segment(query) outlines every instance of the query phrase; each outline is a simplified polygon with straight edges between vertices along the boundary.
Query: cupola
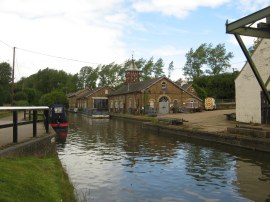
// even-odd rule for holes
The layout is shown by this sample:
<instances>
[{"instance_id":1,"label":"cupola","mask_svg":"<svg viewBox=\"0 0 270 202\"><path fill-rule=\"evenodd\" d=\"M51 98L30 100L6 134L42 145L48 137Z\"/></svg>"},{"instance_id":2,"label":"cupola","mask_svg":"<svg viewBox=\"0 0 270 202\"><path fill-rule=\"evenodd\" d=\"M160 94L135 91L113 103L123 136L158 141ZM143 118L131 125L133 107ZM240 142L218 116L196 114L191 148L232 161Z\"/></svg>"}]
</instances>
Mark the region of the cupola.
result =
<instances>
[{"instance_id":1,"label":"cupola","mask_svg":"<svg viewBox=\"0 0 270 202\"><path fill-rule=\"evenodd\" d=\"M140 75L141 71L138 69L134 61L133 56L132 54L132 59L131 63L129 67L126 71L125 73L126 81L127 85L129 83L135 83L140 82Z\"/></svg>"}]
</instances>

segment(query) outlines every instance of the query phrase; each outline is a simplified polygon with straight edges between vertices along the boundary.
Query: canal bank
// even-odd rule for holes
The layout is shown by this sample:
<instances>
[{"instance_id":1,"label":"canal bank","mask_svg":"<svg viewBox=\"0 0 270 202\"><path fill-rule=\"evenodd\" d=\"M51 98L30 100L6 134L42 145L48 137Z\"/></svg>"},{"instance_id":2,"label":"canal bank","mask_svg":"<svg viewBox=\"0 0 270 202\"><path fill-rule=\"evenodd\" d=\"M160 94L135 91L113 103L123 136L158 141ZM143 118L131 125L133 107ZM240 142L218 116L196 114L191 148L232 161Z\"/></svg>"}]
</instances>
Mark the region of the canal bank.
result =
<instances>
[{"instance_id":1,"label":"canal bank","mask_svg":"<svg viewBox=\"0 0 270 202\"><path fill-rule=\"evenodd\" d=\"M18 127L18 143L12 143L13 130L12 127L0 129L0 201L77 201L74 192L74 188L69 179L60 161L56 152L56 148L55 133L47 134L42 123L38 123L37 126L37 133L36 137L33 137L33 128L32 124L23 125ZM7 116L0 118L0 124L8 124L12 123L12 116L8 113ZM22 114L19 114L19 120L22 120ZM51 128L50 131L54 131Z\"/></svg>"},{"instance_id":2,"label":"canal bank","mask_svg":"<svg viewBox=\"0 0 270 202\"><path fill-rule=\"evenodd\" d=\"M199 113L184 113L163 115L156 117L137 116L133 115L116 114L112 114L112 118L119 118L130 119L139 121L144 122L142 126L146 129L152 130L160 135L169 133L190 138L194 138L202 140L240 147L256 151L270 152L270 138L261 136L261 138L253 134L248 134L248 132L245 134L235 134L228 132L227 128L236 128L240 125L246 128L259 128L251 124L240 124L235 121L231 120L227 120L226 115L234 112L234 110L217 110L215 111L206 111ZM159 122L158 119L175 119L184 120L183 125L172 125L168 123L163 122ZM260 125L259 131L269 131L269 126L264 125Z\"/></svg>"},{"instance_id":3,"label":"canal bank","mask_svg":"<svg viewBox=\"0 0 270 202\"><path fill-rule=\"evenodd\" d=\"M74 193L74 189L72 185L69 181L69 179L60 162L57 155L49 155L41 157L33 156L29 156L9 158L0 158L0 177L1 181L0 186L0 201L72 201L76 201Z\"/></svg>"}]
</instances>

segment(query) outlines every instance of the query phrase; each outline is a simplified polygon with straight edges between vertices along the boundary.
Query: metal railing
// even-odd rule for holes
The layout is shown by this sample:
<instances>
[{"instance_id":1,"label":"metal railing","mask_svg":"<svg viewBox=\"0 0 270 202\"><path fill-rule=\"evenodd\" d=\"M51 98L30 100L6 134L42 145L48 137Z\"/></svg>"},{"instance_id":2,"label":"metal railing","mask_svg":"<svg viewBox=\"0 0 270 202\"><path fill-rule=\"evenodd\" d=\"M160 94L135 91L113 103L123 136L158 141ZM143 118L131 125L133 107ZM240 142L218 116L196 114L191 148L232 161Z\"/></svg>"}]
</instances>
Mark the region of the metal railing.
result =
<instances>
[{"instance_id":1,"label":"metal railing","mask_svg":"<svg viewBox=\"0 0 270 202\"><path fill-rule=\"evenodd\" d=\"M36 137L37 133L37 121L38 123L37 116L37 112L41 110L43 111L44 119L44 124L46 132L47 133L49 133L49 107L45 106L31 107L21 107L17 106L19 107L0 107L0 111L6 111L10 112L11 111L13 115L13 123L11 124L0 124L0 128L13 127L13 143L17 143L18 141L18 125L23 125L31 123L33 123L33 137ZM26 110L33 111L33 117L32 121L18 122L18 111L24 111Z\"/></svg>"}]
</instances>

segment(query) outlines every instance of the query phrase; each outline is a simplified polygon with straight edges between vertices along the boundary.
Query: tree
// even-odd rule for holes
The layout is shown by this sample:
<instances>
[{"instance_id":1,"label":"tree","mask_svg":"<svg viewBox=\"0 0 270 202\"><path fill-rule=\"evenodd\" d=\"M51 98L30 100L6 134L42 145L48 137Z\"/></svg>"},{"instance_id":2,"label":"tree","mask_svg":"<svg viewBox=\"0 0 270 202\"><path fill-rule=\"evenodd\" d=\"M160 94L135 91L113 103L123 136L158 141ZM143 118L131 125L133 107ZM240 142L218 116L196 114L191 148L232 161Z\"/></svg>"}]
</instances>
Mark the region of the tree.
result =
<instances>
[{"instance_id":1,"label":"tree","mask_svg":"<svg viewBox=\"0 0 270 202\"><path fill-rule=\"evenodd\" d=\"M40 97L40 93L39 93L33 88L24 88L23 91L27 96L27 100L30 105L38 105L38 101Z\"/></svg>"},{"instance_id":2,"label":"tree","mask_svg":"<svg viewBox=\"0 0 270 202\"><path fill-rule=\"evenodd\" d=\"M195 78L193 81L193 86L198 94L201 98L208 97L213 97L216 99L234 99L235 97L235 88L234 81L238 74L239 73L235 72L233 73L225 73L217 75L206 75L199 77Z\"/></svg>"},{"instance_id":3,"label":"tree","mask_svg":"<svg viewBox=\"0 0 270 202\"><path fill-rule=\"evenodd\" d=\"M39 100L41 95L44 94L49 93L55 90L63 91L65 93L73 92L78 90L78 78L77 74L73 75L72 74L68 74L65 72L61 70L60 71L48 68L42 70L39 70L37 73L30 76L26 78L21 78L21 80L20 81L16 83L15 88L17 91L23 91L23 90L28 88L36 90L35 91L36 97L35 101Z\"/></svg>"},{"instance_id":4,"label":"tree","mask_svg":"<svg viewBox=\"0 0 270 202\"><path fill-rule=\"evenodd\" d=\"M142 68L142 74L141 76L143 81L146 80L153 78L151 76L151 75L153 71L154 62L153 61L153 57L151 57L145 64Z\"/></svg>"},{"instance_id":5,"label":"tree","mask_svg":"<svg viewBox=\"0 0 270 202\"><path fill-rule=\"evenodd\" d=\"M0 105L4 105L3 104L10 101L11 97L11 89L12 73L12 69L9 63L3 62L4 63L0 63Z\"/></svg>"},{"instance_id":6,"label":"tree","mask_svg":"<svg viewBox=\"0 0 270 202\"><path fill-rule=\"evenodd\" d=\"M6 85L10 84L12 80L11 75L12 77L12 69L9 63L3 62L4 63L0 63L0 85Z\"/></svg>"},{"instance_id":7,"label":"tree","mask_svg":"<svg viewBox=\"0 0 270 202\"><path fill-rule=\"evenodd\" d=\"M182 83L185 81L181 78L180 78L175 81L173 82L179 86L182 86Z\"/></svg>"},{"instance_id":8,"label":"tree","mask_svg":"<svg viewBox=\"0 0 270 202\"><path fill-rule=\"evenodd\" d=\"M39 104L44 106L48 106L52 104L63 104L67 106L68 102L66 95L63 92L59 91L53 91L53 92L42 95L39 101Z\"/></svg>"},{"instance_id":9,"label":"tree","mask_svg":"<svg viewBox=\"0 0 270 202\"><path fill-rule=\"evenodd\" d=\"M185 55L187 60L183 69L184 74L188 80L192 80L195 78L202 76L204 72L203 73L202 67L206 64L207 58L207 46L205 42L204 44L200 45L195 51L191 48L189 52Z\"/></svg>"},{"instance_id":10,"label":"tree","mask_svg":"<svg viewBox=\"0 0 270 202\"><path fill-rule=\"evenodd\" d=\"M120 85L123 81L122 82L122 77L120 74L122 68L121 65L115 64L116 63L111 63L108 65L99 65L99 70L100 68L99 75L99 86L107 86L116 87Z\"/></svg>"},{"instance_id":11,"label":"tree","mask_svg":"<svg viewBox=\"0 0 270 202\"><path fill-rule=\"evenodd\" d=\"M95 69L89 66L84 66L86 67L82 67L80 71L78 76L79 86L82 89L87 87L92 89L96 88L97 84L98 75L99 71L99 68L97 68Z\"/></svg>"},{"instance_id":12,"label":"tree","mask_svg":"<svg viewBox=\"0 0 270 202\"><path fill-rule=\"evenodd\" d=\"M171 76L172 71L174 70L174 66L173 61L171 61L168 67L168 78L172 77Z\"/></svg>"},{"instance_id":13,"label":"tree","mask_svg":"<svg viewBox=\"0 0 270 202\"><path fill-rule=\"evenodd\" d=\"M15 92L14 99L15 101L28 100L27 94L25 92L21 91L20 91L16 93Z\"/></svg>"},{"instance_id":14,"label":"tree","mask_svg":"<svg viewBox=\"0 0 270 202\"><path fill-rule=\"evenodd\" d=\"M164 70L163 72L164 63L162 58L159 58L154 65L153 68L154 77L157 78L163 76L164 76Z\"/></svg>"},{"instance_id":15,"label":"tree","mask_svg":"<svg viewBox=\"0 0 270 202\"><path fill-rule=\"evenodd\" d=\"M254 41L253 45L252 46L248 48L249 53L251 56L259 44L261 42L262 38L256 38Z\"/></svg>"},{"instance_id":16,"label":"tree","mask_svg":"<svg viewBox=\"0 0 270 202\"><path fill-rule=\"evenodd\" d=\"M212 44L208 44L204 43L199 46L195 51L191 48L189 52L186 55L186 61L185 65L183 69L185 75L187 79L192 80L205 74L216 75L217 75L226 71L230 66L229 62L232 57L233 57L233 53L232 52L226 53L225 45L223 44L219 44L215 47L214 48Z\"/></svg>"},{"instance_id":17,"label":"tree","mask_svg":"<svg viewBox=\"0 0 270 202\"><path fill-rule=\"evenodd\" d=\"M232 52L226 53L225 44L218 44L216 47L212 48L212 44L209 44L207 54L208 52L207 59L207 67L210 68L206 70L206 74L207 73L211 75L217 75L224 72L231 66L230 63L229 64L231 58L233 58L233 54Z\"/></svg>"}]
</instances>

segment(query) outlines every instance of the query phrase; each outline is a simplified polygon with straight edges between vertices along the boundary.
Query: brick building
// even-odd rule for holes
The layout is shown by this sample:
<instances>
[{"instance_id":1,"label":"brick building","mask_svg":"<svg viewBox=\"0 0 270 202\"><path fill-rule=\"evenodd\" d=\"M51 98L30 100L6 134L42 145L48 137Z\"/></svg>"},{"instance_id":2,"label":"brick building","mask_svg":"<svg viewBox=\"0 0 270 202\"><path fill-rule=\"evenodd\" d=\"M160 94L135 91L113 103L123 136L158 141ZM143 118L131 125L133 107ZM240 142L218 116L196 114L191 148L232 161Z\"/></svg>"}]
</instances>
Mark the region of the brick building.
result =
<instances>
[{"instance_id":1,"label":"brick building","mask_svg":"<svg viewBox=\"0 0 270 202\"><path fill-rule=\"evenodd\" d=\"M67 96L69 105L69 109L72 110L75 108L78 108L78 99L77 101L78 97L79 97L83 94L89 91L89 89L87 88L85 89L83 89L73 93L68 94Z\"/></svg>"},{"instance_id":2,"label":"brick building","mask_svg":"<svg viewBox=\"0 0 270 202\"><path fill-rule=\"evenodd\" d=\"M78 96L77 97L77 107L84 110L89 109L87 110L96 109L108 109L108 94L110 94L111 93L113 89L107 86L103 87L99 87L92 90L89 90L89 89L85 91Z\"/></svg>"},{"instance_id":3,"label":"brick building","mask_svg":"<svg viewBox=\"0 0 270 202\"><path fill-rule=\"evenodd\" d=\"M154 110L160 114L164 114L169 113L172 108L177 108L182 107L190 109L191 108L197 108L202 106L202 100L192 93L184 89L177 85L169 79L165 77L166 76L143 81L140 81L140 72L136 66L133 59L131 65L126 72L126 81L124 85L118 89L109 94L109 109L111 112L130 113L139 113L146 112L149 110Z\"/></svg>"}]
</instances>

